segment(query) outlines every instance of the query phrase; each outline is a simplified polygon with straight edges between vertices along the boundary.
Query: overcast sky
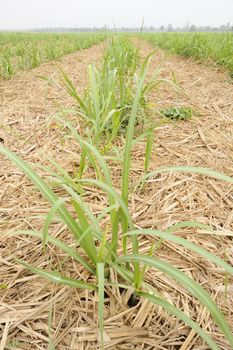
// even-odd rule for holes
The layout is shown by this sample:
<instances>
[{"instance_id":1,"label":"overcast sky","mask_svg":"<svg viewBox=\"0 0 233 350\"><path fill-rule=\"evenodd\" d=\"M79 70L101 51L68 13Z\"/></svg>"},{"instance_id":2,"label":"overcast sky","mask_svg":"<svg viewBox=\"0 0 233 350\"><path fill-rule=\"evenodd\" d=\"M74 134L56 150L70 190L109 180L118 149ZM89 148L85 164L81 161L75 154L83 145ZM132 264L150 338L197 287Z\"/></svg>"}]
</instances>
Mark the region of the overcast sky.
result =
<instances>
[{"instance_id":1,"label":"overcast sky","mask_svg":"<svg viewBox=\"0 0 233 350\"><path fill-rule=\"evenodd\" d=\"M113 19L117 27L126 26L131 27L140 26L143 16L145 17L145 26L154 26L167 25L169 22L176 26L182 26L186 24L207 25L216 26L229 22L233 25L233 0L0 0L0 29L12 29L14 28L23 29L39 27L66 27L103 26L105 25L112 26Z\"/></svg>"}]
</instances>

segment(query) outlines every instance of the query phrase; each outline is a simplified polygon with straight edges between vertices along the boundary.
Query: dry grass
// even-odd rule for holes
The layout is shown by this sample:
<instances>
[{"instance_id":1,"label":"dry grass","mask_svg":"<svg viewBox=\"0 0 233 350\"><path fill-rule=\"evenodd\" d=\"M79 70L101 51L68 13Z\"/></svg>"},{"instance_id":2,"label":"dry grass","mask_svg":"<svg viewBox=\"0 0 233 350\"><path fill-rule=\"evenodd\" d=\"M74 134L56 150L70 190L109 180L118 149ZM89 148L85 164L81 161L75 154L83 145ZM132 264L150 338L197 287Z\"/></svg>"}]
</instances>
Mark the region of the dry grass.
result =
<instances>
[{"instance_id":1,"label":"dry grass","mask_svg":"<svg viewBox=\"0 0 233 350\"><path fill-rule=\"evenodd\" d=\"M47 349L49 332L48 321L49 310L52 306L51 332L54 344L58 350L68 349L79 350L97 349L97 295L86 291L82 292L51 284L34 275L15 263L15 256L41 267L59 270L73 277L81 276L85 281L89 276L87 272L80 269L75 262L65 257L61 251L51 245L45 255L39 240L26 237L13 238L2 235L0 241L0 284L7 284L7 289L0 289L0 350L7 349L6 344L15 344L14 349ZM164 77L170 75L170 69L174 70L187 95L172 91L170 87L162 87L159 93L151 93L150 100L157 105L168 106L175 104L190 106L201 114L190 121L160 126L156 132L151 169L167 165L181 165L204 166L218 170L228 175L233 175L233 104L233 86L226 82L227 75L216 70L198 65L191 60L173 56L166 59ZM130 206L137 227L165 229L172 224L185 220L196 220L210 225L217 230L215 235L196 229L183 229L179 234L202 246L233 264L232 236L228 232L233 229L233 187L212 179L208 179L199 175L177 174L158 176L148 182L144 192L132 194ZM77 145L71 140L67 140L62 129L48 117L56 112L55 102L68 107L71 102L60 85L52 64L46 64L32 71L39 75L51 76L54 82L51 86L27 73L0 85L1 96L0 116L2 125L0 136L6 146L20 154L26 161L47 163L46 154L52 155L59 164L72 171L79 160ZM117 350L141 349L202 350L208 349L196 336L194 332L158 307L142 301L131 309L128 305L130 294L114 287L106 292L105 315L105 331L106 349ZM42 229L44 215L48 212L49 206L26 178L8 160L1 158L0 170L1 188L0 197L1 207L0 228L2 232L29 228ZM233 329L233 281L228 280L226 296L224 282L226 278L224 272L202 258L170 243L164 243L157 251L157 255L183 270L208 290L213 298L222 309ZM230 350L204 308L180 286L155 270L150 270L145 277L171 302L181 308L200 323L204 329L209 331L219 346L225 350ZM100 58L102 49L99 45L60 60L62 65L80 87L85 85L86 63ZM141 143L134 151L132 176L133 182L143 169L145 144ZM96 214L105 206L106 197L93 188L85 196ZM51 227L51 234L72 245L72 237L59 222ZM152 237L140 239L141 251L148 251ZM113 172L117 184L120 166L113 163ZM153 62L152 69L164 56L160 50ZM141 47L144 56L152 49L144 42ZM117 281L117 276L112 272L112 282Z\"/></svg>"}]
</instances>

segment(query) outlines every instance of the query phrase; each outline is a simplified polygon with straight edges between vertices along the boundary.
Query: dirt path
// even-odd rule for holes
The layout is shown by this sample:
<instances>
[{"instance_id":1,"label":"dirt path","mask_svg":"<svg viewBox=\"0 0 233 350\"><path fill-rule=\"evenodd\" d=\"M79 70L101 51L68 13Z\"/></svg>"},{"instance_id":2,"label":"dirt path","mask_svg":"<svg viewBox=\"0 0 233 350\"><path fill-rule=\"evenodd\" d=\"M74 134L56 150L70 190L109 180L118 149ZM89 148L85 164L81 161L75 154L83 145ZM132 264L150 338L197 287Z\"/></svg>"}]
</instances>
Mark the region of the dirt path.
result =
<instances>
[{"instance_id":1,"label":"dirt path","mask_svg":"<svg viewBox=\"0 0 233 350\"><path fill-rule=\"evenodd\" d=\"M0 333L7 339L6 343L13 345L18 349L43 349L47 347L48 331L48 309L53 306L53 333L57 350L79 350L97 349L97 296L48 283L15 264L14 255L49 270L60 264L66 256L52 246L45 254L38 239L19 237L0 240L0 284L6 284L9 288L0 290ZM169 77L171 69L175 72L178 81L186 94L174 91L169 85L163 85L159 92L153 91L150 95L150 101L158 107L175 105L191 107L200 114L190 121L160 126L156 131L151 170L163 165L196 165L215 169L233 176L233 86L227 82L227 75L219 71L176 56L171 56L164 61L164 77ZM30 72L26 72L7 82L0 82L0 136L5 145L21 154L28 162L44 161L47 154L54 156L58 162L69 169L78 160L75 147L49 116L57 112L57 104L68 107L73 103L61 86L58 72L54 63L47 63ZM233 264L232 238L227 235L233 227L233 187L198 175L170 174L158 176L149 183L143 193L132 195L131 208L137 226L163 229L182 220L196 220L211 225L222 234L213 236L200 230L187 229L179 233L224 258ZM208 349L196 341L195 333L159 308L143 302L132 308L127 307L127 295L121 296L116 287L115 294L109 289L105 310L107 350L192 349ZM48 212L49 206L15 166L1 156L1 186L0 199L1 205L0 230L33 228L39 230L44 226L40 216ZM203 285L220 305L233 327L232 292L225 298L223 273L212 264L199 257L172 244L166 243L156 254L184 271ZM213 325L204 307L200 306L183 288L156 271L147 273L147 278L157 289L160 294L201 322L205 329L211 333L222 349L231 350ZM59 62L81 91L86 86L86 68L88 63L101 58L102 44L65 57ZM142 171L145 146L143 141L133 153L133 175ZM71 245L73 241L61 223L52 226L52 234ZM70 259L65 261L65 270L73 276L87 278L85 271L77 271L77 265ZM90 193L89 200L97 212L104 204L104 199L96 193ZM152 61L151 74L164 57L164 52L160 50ZM142 55L146 56L153 48L144 42L141 47ZM146 252L151 240L143 238L141 246ZM51 77L51 85L37 76ZM171 284L179 293L171 289ZM116 177L119 172L116 166Z\"/></svg>"}]
</instances>

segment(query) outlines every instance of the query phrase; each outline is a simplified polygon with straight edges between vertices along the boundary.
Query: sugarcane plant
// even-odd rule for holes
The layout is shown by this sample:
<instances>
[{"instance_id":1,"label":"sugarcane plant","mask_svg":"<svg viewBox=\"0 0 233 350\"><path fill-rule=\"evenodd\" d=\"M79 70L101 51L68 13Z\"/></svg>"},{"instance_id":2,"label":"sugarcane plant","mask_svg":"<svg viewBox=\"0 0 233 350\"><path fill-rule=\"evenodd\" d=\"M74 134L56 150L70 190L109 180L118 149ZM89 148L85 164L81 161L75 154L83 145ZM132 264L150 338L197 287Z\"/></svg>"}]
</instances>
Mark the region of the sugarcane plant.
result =
<instances>
[{"instance_id":1,"label":"sugarcane plant","mask_svg":"<svg viewBox=\"0 0 233 350\"><path fill-rule=\"evenodd\" d=\"M34 273L52 282L75 288L93 291L98 294L98 312L99 328L101 336L100 343L104 349L104 292L106 287L111 288L113 284L110 271L114 271L120 279L120 287L131 290L134 299L143 298L163 308L170 314L176 316L190 327L214 350L221 350L215 341L198 323L188 317L184 312L173 305L160 295L156 288L146 280L146 272L148 268L153 268L163 273L179 283L205 306L215 322L233 348L233 337L232 332L223 314L205 289L182 271L165 261L155 256L156 243L152 244L147 254L141 254L139 247L139 239L141 235L159 238L162 243L168 240L196 253L225 270L228 274L233 274L233 267L213 254L186 239L178 237L174 233L177 229L188 226L199 227L210 230L209 227L196 222L182 222L170 227L165 231L145 229L136 229L133 220L129 207L131 191L143 191L147 179L163 172L189 171L217 178L229 183L233 183L233 178L208 169L187 167L170 167L148 172L149 154L151 150L151 133L149 138L150 142L146 149L145 173L139 180L137 188L132 188L129 181L130 177L132 147L138 142L135 138L135 126L144 89L146 75L152 55L149 55L142 64L138 73L134 73L135 83L135 91L131 107L129 112L122 165L121 188L114 186L110 166L106 160L99 143L90 142L89 138L80 134L70 121L63 120L64 125L68 128L81 146L85 151L85 161L92 165L96 175L89 178L85 172L79 177L72 178L66 171L57 166L58 172L50 170L52 185L43 180L30 166L17 155L8 149L0 145L0 152L14 162L26 175L48 201L51 206L42 231L28 230L14 232L13 235L26 235L41 239L43 248L48 249L49 244L56 246L77 262L77 268L80 266L88 272L89 277L85 281L65 276L54 271L45 270L18 259L17 262ZM85 201L85 193L91 186L105 193L108 199L107 205L98 216L94 215L89 205ZM56 215L66 225L68 230L72 233L75 241L75 248L70 246L49 234L49 227ZM108 224L103 228L100 221L108 216ZM58 187L62 189L64 196L58 197L57 192ZM92 97L94 99L98 89L93 86ZM73 209L68 209L67 203ZM85 253L80 255L80 250ZM132 253L130 247L132 242Z\"/></svg>"}]
</instances>

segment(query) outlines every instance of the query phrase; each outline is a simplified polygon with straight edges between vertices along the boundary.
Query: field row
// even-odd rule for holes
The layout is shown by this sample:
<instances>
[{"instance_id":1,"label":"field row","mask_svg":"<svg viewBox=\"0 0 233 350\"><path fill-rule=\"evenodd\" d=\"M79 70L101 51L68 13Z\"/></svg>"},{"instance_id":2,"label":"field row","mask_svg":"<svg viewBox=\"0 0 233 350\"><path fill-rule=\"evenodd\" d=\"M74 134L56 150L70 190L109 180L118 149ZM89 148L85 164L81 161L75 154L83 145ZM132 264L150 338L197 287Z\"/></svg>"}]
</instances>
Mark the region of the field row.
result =
<instances>
[{"instance_id":1,"label":"field row","mask_svg":"<svg viewBox=\"0 0 233 350\"><path fill-rule=\"evenodd\" d=\"M106 34L102 33L82 33L84 34L70 33L66 34L62 33L0 33L0 78L10 78L21 70L34 68L46 61L59 59L62 56L79 50L84 48L88 48L106 38ZM206 62L214 62L218 65L224 67L229 70L231 76L233 77L233 33L144 33L142 37L153 45L161 47L172 52Z\"/></svg>"},{"instance_id":2,"label":"field row","mask_svg":"<svg viewBox=\"0 0 233 350\"><path fill-rule=\"evenodd\" d=\"M233 33L227 32L229 33L158 33L148 34L150 33L143 34L143 38L145 39L155 46L159 46L177 54L188 57L193 57L198 60L206 62L211 61L216 63L217 65L222 66L228 69L232 78L233 76Z\"/></svg>"},{"instance_id":3,"label":"field row","mask_svg":"<svg viewBox=\"0 0 233 350\"><path fill-rule=\"evenodd\" d=\"M70 33L66 34L52 33L0 33L0 78L9 78L16 74L18 71L28 69L34 68L44 62L51 60L55 60L67 54L75 52L79 50L91 47L92 45L101 41L106 37L103 33L86 34L88 33L80 34L76 34Z\"/></svg>"}]
</instances>

